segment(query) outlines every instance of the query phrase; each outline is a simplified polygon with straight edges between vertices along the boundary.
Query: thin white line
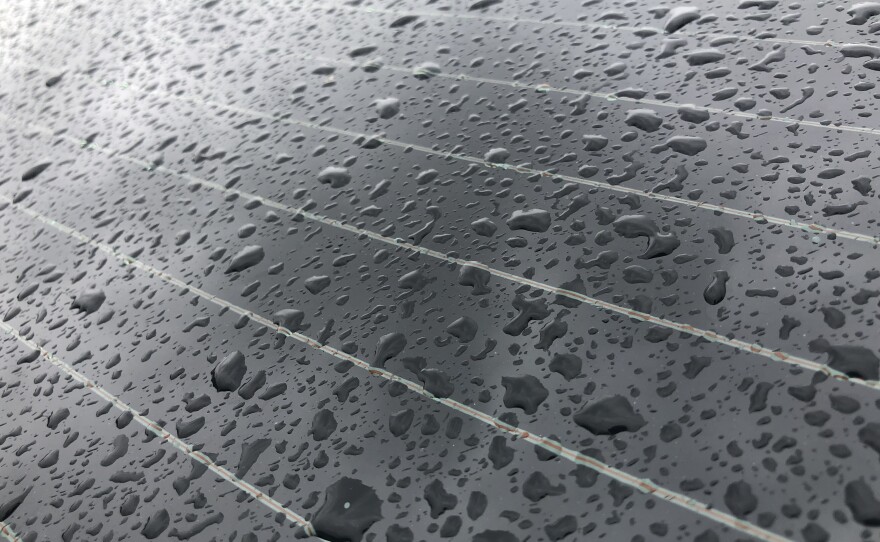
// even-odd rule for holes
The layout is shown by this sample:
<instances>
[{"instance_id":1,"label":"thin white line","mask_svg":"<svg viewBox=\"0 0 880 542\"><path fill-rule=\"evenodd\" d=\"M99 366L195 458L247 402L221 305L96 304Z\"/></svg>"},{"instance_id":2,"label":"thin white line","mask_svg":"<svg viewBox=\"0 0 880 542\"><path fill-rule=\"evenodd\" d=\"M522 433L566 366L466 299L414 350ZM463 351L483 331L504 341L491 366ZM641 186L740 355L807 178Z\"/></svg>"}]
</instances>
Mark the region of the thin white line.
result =
<instances>
[{"instance_id":1,"label":"thin white line","mask_svg":"<svg viewBox=\"0 0 880 542\"><path fill-rule=\"evenodd\" d=\"M880 235L873 235L768 215L728 207L722 204L713 204L609 183L515 165L490 162L483 159L466 155L440 151L419 145L290 118L192 96L174 94L156 89L147 89L125 81L104 80L102 85L149 94L156 94L170 99L233 111L274 121L338 134L353 138L372 138L383 143L405 149L412 149L426 154L478 164L491 168L507 170L522 174L553 178L596 188L629 194L683 206L715 212L752 220L761 223L768 223L798 230L814 235L834 235L839 238L868 243L876 248L880 242ZM775 120L825 128L829 127L813 121L801 121L779 117L760 117L754 114L729 112L722 109L707 107L696 107L711 112L735 114L758 120ZM543 89L542 85L534 86L460 75L448 75L454 79L467 78L476 81L498 84L507 84L524 88ZM635 103L673 107L681 105L652 100L616 97L613 99ZM832 129L880 135L880 129L846 126L837 126ZM609 100L608 94L592 93ZM75 74L86 79L92 78L84 74ZM555 89L561 92L576 92L563 89Z\"/></svg>"},{"instance_id":2,"label":"thin white line","mask_svg":"<svg viewBox=\"0 0 880 542\"><path fill-rule=\"evenodd\" d=\"M494 163L477 157L440 151L424 146L383 137L375 137L380 142L403 149L412 149L426 154L478 164L485 167L510 171L526 175L535 175L545 178L556 178L590 187L619 192L704 210L726 214L759 222L765 222L799 230L811 234L833 234L840 238L869 243L874 246L880 245L880 235L872 235L829 227L817 224L765 215L759 212L751 212L700 201L694 201L677 197L609 183L515 165ZM178 95L158 90L150 90L128 83L114 83L120 88L130 88L138 92L159 94L169 99L204 105L255 116L269 120L338 134L357 139L374 137L370 135L296 119L284 117L256 110L184 95Z\"/></svg>"},{"instance_id":3,"label":"thin white line","mask_svg":"<svg viewBox=\"0 0 880 542\"><path fill-rule=\"evenodd\" d=\"M171 285L185 290L234 313L245 316L267 328L313 348L350 363L374 376L402 384L415 393L446 406L511 436L547 450L577 464L583 465L634 488L767 542L790 542L788 539L714 508L695 499L658 485L647 479L641 479L591 457L568 448L556 441L511 425L497 418L450 398L439 398L428 392L422 385L399 376L382 368L375 367L363 360L297 332L291 331L262 316L207 292L153 266L118 251L109 245L99 242L80 232L35 211L15 203L8 196L0 195L0 199L20 212L120 261L124 265L139 269ZM56 358L36 344L21 337L15 329L0 321L0 326L33 348L39 348L49 361L88 386L90 381L64 362ZM177 438L144 417L145 422L141 423L166 439ZM118 408L139 416L135 411L105 391ZM91 384L92 391L103 389ZM181 443L185 452L190 448ZM232 474L218 466L232 478ZM303 525L311 525L303 519Z\"/></svg>"},{"instance_id":4,"label":"thin white line","mask_svg":"<svg viewBox=\"0 0 880 542\"><path fill-rule=\"evenodd\" d=\"M849 376L822 363L789 353L768 348L755 343L725 336L714 331L700 328L630 309L574 291L549 285L497 269L480 262L453 257L438 251L410 243L400 238L392 238L305 210L301 207L297 208L252 193L222 185L184 172L180 172L162 165L156 166L147 161L63 134L54 135L49 128L36 125L30 126L50 137L71 142L82 148L92 149L111 157L118 157L142 168L162 172L190 182L197 183L220 192L258 201L264 205L332 227L349 232L459 266L469 265L478 267L497 277L581 302L598 309L614 312L638 321L654 324L701 338L705 340L823 374L836 379L880 390L880 381L871 381Z\"/></svg>"},{"instance_id":5,"label":"thin white line","mask_svg":"<svg viewBox=\"0 0 880 542\"><path fill-rule=\"evenodd\" d=\"M148 94L161 95L167 99L222 109L259 117L268 120L334 133L352 138L372 138L383 143L405 149L411 149L426 154L478 164L485 167L505 170L527 175L537 175L543 178L555 178L586 186L628 194L633 194L641 197L743 218L761 223L768 223L798 230L814 235L834 235L839 238L868 243L875 247L880 243L880 235L873 235L829 227L818 224L771 216L758 212L752 212L728 207L722 204L715 204L682 198L609 183L515 165L494 163L483 159L466 155L440 151L424 146L347 130L267 113L261 111L192 96L175 94L155 89L150 90L125 81L103 80L102 85ZM619 99L638 103L655 104L654 100ZM81 77L91 79L87 74L77 74ZM715 108L702 108L710 111ZM875 131L880 136L880 129ZM859 130L873 130L865 128Z\"/></svg>"},{"instance_id":6,"label":"thin white line","mask_svg":"<svg viewBox=\"0 0 880 542\"><path fill-rule=\"evenodd\" d=\"M529 84L465 74L446 73L442 72L430 74L435 77L507 86L520 89L530 89L540 92L551 92L569 94L579 96L585 95L613 102L617 101L629 103L676 109L686 106L711 113L756 121L771 122L835 131L880 136L880 129L846 124L836 124L776 115L763 115L709 106L664 101L647 98L636 98L624 96L618 96L616 92L603 92L552 86L544 83ZM328 62L360 67L368 63L358 63L324 57L290 53L294 57L310 59L320 59ZM379 67L411 74L413 70L405 67L390 65L383 65ZM763 39L736 36L743 39L754 39L760 41L780 41L780 39L772 38ZM59 70L45 70L57 72ZM855 45L847 43L842 45ZM558 24L569 24L562 22Z\"/></svg>"},{"instance_id":7,"label":"thin white line","mask_svg":"<svg viewBox=\"0 0 880 542\"><path fill-rule=\"evenodd\" d=\"M0 534L3 538L9 542L24 542L9 525L3 521L0 521Z\"/></svg>"},{"instance_id":8,"label":"thin white line","mask_svg":"<svg viewBox=\"0 0 880 542\"><path fill-rule=\"evenodd\" d=\"M447 74L440 72L435 76L457 80L467 80L527 89L532 88L540 92L554 92L578 95L587 95L611 101L617 101L668 108L679 108L686 105L708 112L739 118L788 124L797 124L808 127L868 134L880 136L880 130L861 126L839 125L776 115L763 115L709 106L698 106L643 98L639 99L635 98L618 96L614 93L562 88L541 84L527 84L463 74ZM838 47L861 44L827 41L822 42L818 41L777 38L759 38L743 35L719 34L705 33L701 34L678 31L674 35L687 35L698 37L724 36L759 42L787 43L799 45L811 45L833 47ZM552 22L545 20L498 17L494 19L512 22L531 22L537 24L557 24L567 26L581 26L586 25L605 29L634 30L643 30L643 28L595 23L584 23L569 21ZM331 10L336 7L358 11L385 13L400 15L413 13L377 8L346 6L328 6L316 5L316 9ZM422 16L459 17L479 20L487 17L461 13L425 12ZM393 66L389 69L396 69L411 73L409 69ZM315 58L310 56L291 53L294 57Z\"/></svg>"},{"instance_id":9,"label":"thin white line","mask_svg":"<svg viewBox=\"0 0 880 542\"><path fill-rule=\"evenodd\" d=\"M617 101L668 108L679 108L686 105L701 110L722 115L752 120L774 122L844 132L869 134L880 137L880 129L851 125L826 123L804 119L774 115L764 115L708 106L686 104L642 98L636 98L621 96L611 93L555 87L543 84L527 84L464 74L446 74L441 72L432 75L438 77L510 86L514 88L531 89L541 92L553 92L577 95L587 95L611 101ZM577 26L590 25L602 28L638 30L640 28L593 23L579 23L568 21L554 21L530 19L514 19L499 17L487 17L464 14L454 14L439 12L424 12L422 16L455 17L477 19L502 20L512 22L528 22L539 24L573 25ZM721 34L717 36L728 36L746 40L836 47L862 44L827 41L824 42L778 38L757 38L749 36ZM359 11L380 13L401 14L407 13L416 14L416 12L400 12L385 9L348 6L313 6L317 9L330 10L337 8ZM384 66L390 69L411 72L411 70L396 66ZM679 31L676 35L710 36L714 34L686 34ZM321 58L292 54L301 58Z\"/></svg>"},{"instance_id":10,"label":"thin white line","mask_svg":"<svg viewBox=\"0 0 880 542\"><path fill-rule=\"evenodd\" d=\"M639 27L582 21L565 21L553 19L540 19L512 16L481 15L457 12L422 11L418 10L396 10L380 8L352 6L335 4L331 5L311 4L308 9L327 11L332 11L337 9L349 11L400 16L405 15L433 18L460 19L480 21L489 21L570 27L628 31L641 31L647 28L657 31L657 35L667 35L661 29L648 26ZM692 32L677 30L671 36L688 36L700 39L719 37L731 37L743 40L762 42L784 43L798 45L807 45L827 47L839 47L846 44L829 40L823 41L789 38L762 38L745 35L715 32Z\"/></svg>"},{"instance_id":11,"label":"thin white line","mask_svg":"<svg viewBox=\"0 0 880 542\"><path fill-rule=\"evenodd\" d=\"M676 109L686 106L706 112L758 121L765 121L783 123L789 125L796 124L813 128L868 134L880 137L880 129L858 126L825 124L815 121L772 115L763 115L714 107L664 101L647 98L635 98L617 95L616 92L601 92L561 87L555 87L545 84L528 84L511 81L474 76L463 73L446 73L442 72L431 73L431 77L436 77L461 81L470 81L510 87L520 89L529 89L542 93L551 92L568 94L580 96L585 95L613 102L624 102ZM314 57L313 56L291 54L300 58L320 60L326 62L360 68L372 65L370 61L359 63L326 57ZM373 66L403 73L413 73L413 69L395 65L377 64L374 60Z\"/></svg>"},{"instance_id":12,"label":"thin white line","mask_svg":"<svg viewBox=\"0 0 880 542\"><path fill-rule=\"evenodd\" d=\"M34 341L22 336L18 330L5 322L0 321L0 329L10 335L29 348L40 351L41 356L61 371L121 411L130 413L134 420L163 441L168 443L194 460L202 464L220 477L246 493L276 513L281 513L290 521L302 527L307 534L314 536L315 531L310 522L303 517L287 508L270 496L264 493L249 483L242 480L201 452L194 450L192 446L163 428L81 373L50 351ZM16 205L12 205L20 211L86 243L93 245L83 234L67 232L50 220L42 220L39 215ZM0 195L0 200L11 202L8 198Z\"/></svg>"}]
</instances>

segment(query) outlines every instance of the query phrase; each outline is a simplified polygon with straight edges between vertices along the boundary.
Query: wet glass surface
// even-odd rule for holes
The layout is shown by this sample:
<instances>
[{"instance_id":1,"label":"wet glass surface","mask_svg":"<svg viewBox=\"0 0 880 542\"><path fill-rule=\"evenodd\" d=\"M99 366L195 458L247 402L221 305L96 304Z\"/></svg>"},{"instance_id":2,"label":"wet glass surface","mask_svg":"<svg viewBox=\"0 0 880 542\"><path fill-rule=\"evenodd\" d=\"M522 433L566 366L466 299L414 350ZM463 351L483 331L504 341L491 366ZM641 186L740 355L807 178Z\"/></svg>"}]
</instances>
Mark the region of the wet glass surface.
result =
<instances>
[{"instance_id":1,"label":"wet glass surface","mask_svg":"<svg viewBox=\"0 0 880 542\"><path fill-rule=\"evenodd\" d=\"M12 2L4 23L0 196L3 362L0 366L0 520L9 540L434 540L513 541L538 540L868 540L880 537L880 398L877 317L880 304L874 110L880 4L811 5L771 0L657 5L643 2L281 2L247 3L215 0L191 4Z\"/></svg>"}]
</instances>

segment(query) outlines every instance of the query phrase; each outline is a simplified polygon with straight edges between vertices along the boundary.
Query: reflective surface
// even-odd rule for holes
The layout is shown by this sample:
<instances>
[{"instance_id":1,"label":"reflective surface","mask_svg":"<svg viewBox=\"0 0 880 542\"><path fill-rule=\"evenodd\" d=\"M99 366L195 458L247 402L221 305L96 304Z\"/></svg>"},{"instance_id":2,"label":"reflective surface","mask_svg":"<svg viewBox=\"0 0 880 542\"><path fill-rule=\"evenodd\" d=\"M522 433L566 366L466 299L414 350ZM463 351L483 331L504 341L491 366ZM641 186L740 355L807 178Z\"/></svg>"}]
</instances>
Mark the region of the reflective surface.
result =
<instances>
[{"instance_id":1,"label":"reflective surface","mask_svg":"<svg viewBox=\"0 0 880 542\"><path fill-rule=\"evenodd\" d=\"M880 537L880 400L877 317L880 300L875 149L880 133L874 114L880 7L752 1L659 5L637 2L550 2L245 3L213 0L202 4L12 2L4 18L2 209L3 362L0 366L0 516L11 540L185 539L200 540L558 540L856 540Z\"/></svg>"}]
</instances>

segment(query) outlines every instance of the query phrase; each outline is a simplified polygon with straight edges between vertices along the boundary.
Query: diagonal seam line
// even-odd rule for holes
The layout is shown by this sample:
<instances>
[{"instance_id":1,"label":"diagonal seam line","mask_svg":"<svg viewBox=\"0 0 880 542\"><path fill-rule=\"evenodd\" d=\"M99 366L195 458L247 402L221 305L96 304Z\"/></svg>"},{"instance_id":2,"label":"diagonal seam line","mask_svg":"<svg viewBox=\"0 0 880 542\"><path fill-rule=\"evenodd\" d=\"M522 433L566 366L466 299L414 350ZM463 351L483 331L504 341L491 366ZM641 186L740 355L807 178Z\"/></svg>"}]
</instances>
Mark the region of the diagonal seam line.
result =
<instances>
[{"instance_id":1,"label":"diagonal seam line","mask_svg":"<svg viewBox=\"0 0 880 542\"><path fill-rule=\"evenodd\" d=\"M103 85L143 93L163 96L167 99L207 106L259 117L267 120L329 132L357 139L370 138L386 144L407 150L414 150L427 154L522 174L557 179L603 190L608 190L708 211L725 214L754 221L760 224L767 223L790 228L810 234L833 235L840 238L868 243L875 247L880 245L880 234L874 235L834 228L814 223L809 223L727 207L723 205L694 200L588 179L515 165L498 163L471 156L438 150L428 147L379 136L356 132L317 123L282 116L188 95L179 95L156 89L148 89L125 81L104 80ZM854 131L871 131L880 136L880 129L845 127ZM653 104L654 100L625 99L637 103ZM89 79L88 74L74 74ZM46 70L42 67L30 66L35 69ZM805 123L790 118L790 122ZM657 100L655 104L665 104Z\"/></svg>"},{"instance_id":2,"label":"diagonal seam line","mask_svg":"<svg viewBox=\"0 0 880 542\"><path fill-rule=\"evenodd\" d=\"M481 262L466 260L408 242L400 238L393 238L305 210L305 205L297 208L248 192L223 185L160 165L156 166L147 161L63 134L53 134L49 128L36 125L30 126L45 135L74 143L83 148L95 150L110 157L116 157L148 170L161 172L220 192L258 201L269 207L292 214L294 218L301 217L335 228L410 251L426 255L457 266L468 266L477 267L497 277L571 299L599 309L621 314L634 320L653 324L701 338L708 341L823 374L836 379L880 390L880 381L871 381L849 376L845 373L813 360L720 334L716 332L630 309L571 290L550 285L491 267Z\"/></svg>"},{"instance_id":3,"label":"diagonal seam line","mask_svg":"<svg viewBox=\"0 0 880 542\"><path fill-rule=\"evenodd\" d=\"M119 251L49 217L14 202L8 196L0 194L0 200L20 212L120 261L124 265L138 269L171 285L180 288L239 315L244 316L279 334L289 337L314 349L348 362L374 376L402 384L412 391L430 400L437 402L506 434L559 455L572 462L598 472L624 484L766 542L793 542L786 538L685 495L658 485L648 479L640 478L611 466L595 458L568 448L557 441L514 426L454 399L436 397L419 384L381 368L375 367L363 360L333 347L321 343L303 334L289 330L260 315L207 292L151 265ZM28 345L48 355L47 359L75 378L88 380L74 369L35 343L29 340ZM189 448L186 444L144 417L144 426L165 438L181 442L185 453ZM235 476L200 454L205 461L235 480ZM1 321L0 328L22 340L21 335ZM120 401L113 405L132 413L137 420L140 415ZM102 389L93 384L91 390ZM265 502L269 497L260 493ZM303 519L304 525L312 525ZM248 488L254 487L242 482Z\"/></svg>"},{"instance_id":4,"label":"diagonal seam line","mask_svg":"<svg viewBox=\"0 0 880 542\"><path fill-rule=\"evenodd\" d=\"M535 175L545 178L554 178L599 189L619 192L704 210L726 214L760 222L765 222L787 227L814 234L835 235L839 237L869 243L876 246L880 243L880 235L872 235L833 228L821 225L766 215L759 212L751 212L732 208L722 205L686 199L619 185L613 185L605 182L554 173L547 170L539 170L523 166L494 163L480 158L443 151L384 137L379 137L320 124L286 117L251 109L186 95L179 95L157 90L149 90L133 84L121 83L117 87L143 93L152 93L183 102L200 104L259 117L264 119L338 134L357 139L374 137L377 141L400 148L416 150L422 153L481 165L489 168L505 170L527 175Z\"/></svg>"},{"instance_id":5,"label":"diagonal seam line","mask_svg":"<svg viewBox=\"0 0 880 542\"><path fill-rule=\"evenodd\" d=\"M315 531L311 523L302 516L290 510L270 496L261 491L251 484L239 478L225 468L219 465L202 452L193 449L191 445L164 429L157 423L142 415L136 410L80 372L38 343L21 335L18 329L0 320L0 329L16 339L25 346L38 351L42 357L61 371L119 410L132 414L134 419L148 431L160 439L206 467L221 478L230 483L276 513L284 515L288 520L302 527L307 534L315 536ZM0 532L6 534L7 526L0 521ZM86 238L83 234L73 236L84 243ZM21 542L13 532L13 537L8 539L14 542ZM35 216L40 221L58 228L51 223L41 220ZM0 200L10 201L4 196L0 196ZM71 233L58 229L64 233Z\"/></svg>"},{"instance_id":6,"label":"diagonal seam line","mask_svg":"<svg viewBox=\"0 0 880 542\"><path fill-rule=\"evenodd\" d=\"M539 19L524 17L509 17L493 15L481 15L459 12L424 11L404 9L398 10L360 6L341 5L337 4L325 5L315 3L305 8L331 12L337 9L347 11L401 16L408 15L431 18L461 19L479 21L489 21L582 28L592 28L609 30L638 31L649 29L656 30L660 35L693 37L699 39L718 37L731 37L748 41L829 47L841 47L848 44L831 40L822 41L794 38L762 37L719 32L691 32L679 30L668 34L657 28L647 25L640 27L583 21L566 21L554 19ZM868 43L858 45L874 45Z\"/></svg>"},{"instance_id":7,"label":"diagonal seam line","mask_svg":"<svg viewBox=\"0 0 880 542\"><path fill-rule=\"evenodd\" d=\"M836 125L809 120L775 115L763 115L709 106L686 104L642 98L625 97L612 93L556 87L544 84L527 84L464 74L455 74L433 73L429 75L456 80L462 80L509 86L513 88L527 89L532 88L539 92L553 92L577 95L585 95L613 101L619 101L668 108L677 108L687 105L707 112L753 120L769 121L787 124L798 124L804 126L880 136L880 129L840 124ZM735 36L727 34L716 34L720 36L729 36L748 40L807 45L840 46L863 45L852 43L823 42L777 38L758 38L747 36ZM637 30L641 28L593 23L589 23L601 28ZM346 62L325 58L291 53L291 55L301 58L318 59L340 63ZM397 66L385 66L389 69L398 71L411 72L412 70ZM345 6L337 6L346 9L358 9L373 12L375 8L357 8ZM714 34L690 34L677 31L675 35L690 35L698 37ZM453 15L438 12L427 14L442 17L449 17ZM531 20L536 24L550 23L550 21ZM390 10L378 10L394 14L403 13ZM332 9L332 7L316 6L316 9ZM564 21L554 24L578 24ZM350 66L358 64L349 62Z\"/></svg>"},{"instance_id":8,"label":"diagonal seam line","mask_svg":"<svg viewBox=\"0 0 880 542\"><path fill-rule=\"evenodd\" d=\"M6 523L4 521L0 521L0 535L8 542L23 542L23 539L19 537L17 533Z\"/></svg>"},{"instance_id":9,"label":"diagonal seam line","mask_svg":"<svg viewBox=\"0 0 880 542\"><path fill-rule=\"evenodd\" d=\"M531 89L541 93L550 92L594 97L612 102L621 102L677 109L685 106L711 113L742 118L751 120L776 122L791 125L798 125L829 130L850 132L880 136L880 129L860 126L825 124L817 121L772 115L764 115L709 106L673 102L644 98L637 98L619 95L615 92L602 92L553 86L541 83L537 84L481 77L463 73L446 73L442 72L425 73L430 76L460 81L469 81L510 87L520 89ZM298 55L291 53L299 58L316 60L359 68L372 68L387 69L403 73L414 73L416 69L399 66L382 64L380 60L361 63L319 56Z\"/></svg>"},{"instance_id":10,"label":"diagonal seam line","mask_svg":"<svg viewBox=\"0 0 880 542\"><path fill-rule=\"evenodd\" d=\"M540 92L555 92L579 95L586 95L604 99L669 108L677 108L688 105L698 109L713 113L753 120L769 121L790 124L796 124L816 128L836 130L880 136L880 129L858 126L825 124L821 122L774 115L763 115L709 106L699 106L691 104L683 104L650 99L618 96L614 93L605 93L594 91L559 88L543 84L526 84L463 74L440 74L430 74L456 80L465 80L510 86L514 88L533 88ZM834 47L860 45L875 46L868 44L847 43L828 41L824 42L807 40L776 38L761 38L728 34L692 33L677 31L675 35L693 36L698 38L710 36L725 36L761 42L785 43ZM366 7L336 6L345 9L373 12L382 12L394 14L414 13L377 9ZM641 30L644 28L595 23L587 23L600 28L630 30ZM423 13L426 16L450 17L463 16L469 18L482 19L482 17L465 14L452 14L440 12ZM575 22L560 21L552 24L571 25L579 25ZM334 6L314 6L318 9L332 10ZM529 20L537 24L547 24L551 21ZM291 53L294 56L309 58L313 57ZM522 22L522 19L509 19L513 22ZM396 66L389 66L389 69L401 70ZM407 68L402 68L403 71L410 72Z\"/></svg>"}]
</instances>

